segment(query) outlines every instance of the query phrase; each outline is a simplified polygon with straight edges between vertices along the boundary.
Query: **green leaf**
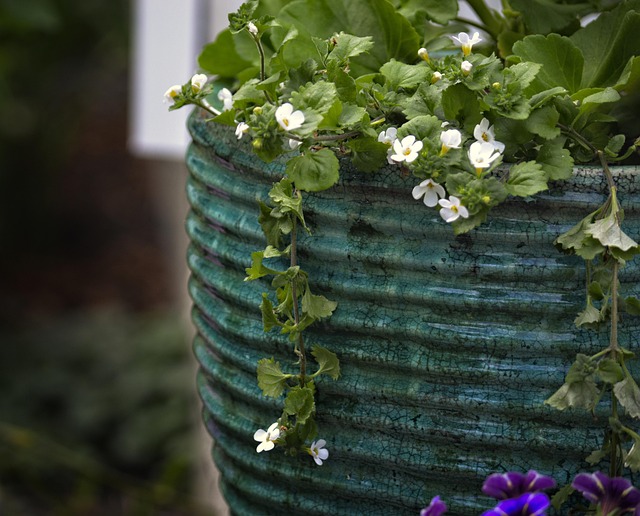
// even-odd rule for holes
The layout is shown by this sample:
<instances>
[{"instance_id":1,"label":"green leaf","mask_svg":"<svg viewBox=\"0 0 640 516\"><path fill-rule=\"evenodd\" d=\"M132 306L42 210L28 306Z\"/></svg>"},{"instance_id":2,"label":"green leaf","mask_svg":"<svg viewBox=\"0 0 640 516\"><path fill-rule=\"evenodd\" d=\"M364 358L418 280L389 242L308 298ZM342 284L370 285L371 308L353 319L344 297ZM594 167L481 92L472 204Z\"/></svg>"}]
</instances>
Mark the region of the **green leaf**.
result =
<instances>
[{"instance_id":1,"label":"green leaf","mask_svg":"<svg viewBox=\"0 0 640 516\"><path fill-rule=\"evenodd\" d=\"M602 312L595 307L590 303L588 303L584 310L578 313L578 314L574 321L574 324L579 327L584 326L588 327L592 327L598 324L603 321L603 316Z\"/></svg>"},{"instance_id":2,"label":"green leaf","mask_svg":"<svg viewBox=\"0 0 640 516\"><path fill-rule=\"evenodd\" d=\"M540 147L536 160L542 167L549 180L563 180L568 179L572 176L574 161L569 150L564 148L565 137L561 136L547 141Z\"/></svg>"},{"instance_id":3,"label":"green leaf","mask_svg":"<svg viewBox=\"0 0 640 516\"><path fill-rule=\"evenodd\" d=\"M557 125L559 118L559 114L557 110L554 106L548 105L530 112L531 113L526 121L526 126L529 131L540 136L545 139L550 140L555 138L560 135L560 129Z\"/></svg>"},{"instance_id":4,"label":"green leaf","mask_svg":"<svg viewBox=\"0 0 640 516\"><path fill-rule=\"evenodd\" d=\"M592 281L588 286L588 293L591 298L597 301L604 299L604 294L601 283L597 281Z\"/></svg>"},{"instance_id":5,"label":"green leaf","mask_svg":"<svg viewBox=\"0 0 640 516\"><path fill-rule=\"evenodd\" d=\"M543 402L559 410L564 410L568 408L581 408L589 410L592 409L594 404L598 397L598 390L593 380L586 380L581 382L565 383L551 397Z\"/></svg>"},{"instance_id":6,"label":"green leaf","mask_svg":"<svg viewBox=\"0 0 640 516\"><path fill-rule=\"evenodd\" d=\"M532 62L521 62L505 69L505 72L509 77L511 83L515 83L521 89L526 89L534 80L540 71L542 65Z\"/></svg>"},{"instance_id":7,"label":"green leaf","mask_svg":"<svg viewBox=\"0 0 640 516\"><path fill-rule=\"evenodd\" d=\"M607 217L597 220L588 226L585 230L585 234L589 235L596 239L604 246L617 248L623 251L631 251L635 254L640 251L637 243L623 232L619 224L615 213L611 213Z\"/></svg>"},{"instance_id":8,"label":"green leaf","mask_svg":"<svg viewBox=\"0 0 640 516\"><path fill-rule=\"evenodd\" d=\"M563 96L567 94L567 90L562 87L554 87L536 94L531 97L531 105L532 109L536 109L552 99L559 96Z\"/></svg>"},{"instance_id":9,"label":"green leaf","mask_svg":"<svg viewBox=\"0 0 640 516\"><path fill-rule=\"evenodd\" d=\"M419 86L413 96L403 102L403 111L409 120L410 119L423 115L433 115L437 107L441 106L441 99L442 95L438 88L426 82Z\"/></svg>"},{"instance_id":10,"label":"green leaf","mask_svg":"<svg viewBox=\"0 0 640 516\"><path fill-rule=\"evenodd\" d=\"M335 84L338 97L344 102L354 102L356 99L357 91L355 81L336 61L332 61L327 64L327 76L328 80Z\"/></svg>"},{"instance_id":11,"label":"green leaf","mask_svg":"<svg viewBox=\"0 0 640 516\"><path fill-rule=\"evenodd\" d=\"M315 402L312 388L296 386L289 391L284 403L284 412L289 415L296 417L296 424L303 425L315 412Z\"/></svg>"},{"instance_id":12,"label":"green leaf","mask_svg":"<svg viewBox=\"0 0 640 516\"><path fill-rule=\"evenodd\" d=\"M274 184L268 195L277 207L271 212L275 217L277 212L283 216L292 212L300 220L307 230L302 209L302 195L297 191L294 195L292 181L288 178L285 178ZM291 231L291 226L287 224L281 223L280 227L285 234Z\"/></svg>"},{"instance_id":13,"label":"green leaf","mask_svg":"<svg viewBox=\"0 0 640 516\"><path fill-rule=\"evenodd\" d=\"M640 1L633 0L620 3L616 8L609 12L602 12L596 20L572 35L571 39L581 51L584 57L584 71L582 79L582 87L598 87L615 85L620 79L629 59L640 54L640 11Z\"/></svg>"},{"instance_id":14,"label":"green leaf","mask_svg":"<svg viewBox=\"0 0 640 516\"><path fill-rule=\"evenodd\" d=\"M330 376L333 380L337 380L340 375L340 369L339 360L335 354L327 349L318 345L314 345L311 352L319 366L319 370L315 373L318 375L323 374Z\"/></svg>"},{"instance_id":15,"label":"green leaf","mask_svg":"<svg viewBox=\"0 0 640 516\"><path fill-rule=\"evenodd\" d=\"M262 293L262 301L260 305L261 312L262 316L263 328L265 332L269 331L274 327L278 326L282 326L282 323L279 321L274 312L273 306L266 293Z\"/></svg>"},{"instance_id":16,"label":"green leaf","mask_svg":"<svg viewBox=\"0 0 640 516\"><path fill-rule=\"evenodd\" d=\"M331 315L337 306L336 302L328 300L325 296L312 294L309 288L306 288L302 298L302 311L315 320L331 316Z\"/></svg>"},{"instance_id":17,"label":"green leaf","mask_svg":"<svg viewBox=\"0 0 640 516\"><path fill-rule=\"evenodd\" d=\"M578 353L574 362L571 366L565 378L566 382L570 383L583 381L587 379L591 379L597 367L597 365L594 359L582 353Z\"/></svg>"},{"instance_id":18,"label":"green leaf","mask_svg":"<svg viewBox=\"0 0 640 516\"><path fill-rule=\"evenodd\" d=\"M534 82L534 87L537 93L557 87L563 87L571 93L578 91L581 87L584 59L581 52L570 39L556 34L551 34L545 37L539 34L528 36L513 45L513 52L524 61L530 61L543 65L538 73Z\"/></svg>"},{"instance_id":19,"label":"green leaf","mask_svg":"<svg viewBox=\"0 0 640 516\"><path fill-rule=\"evenodd\" d=\"M525 197L533 195L548 188L546 179L546 175L543 170L542 166L534 161L530 161L513 165L509 171L509 176L505 186L510 195Z\"/></svg>"},{"instance_id":20,"label":"green leaf","mask_svg":"<svg viewBox=\"0 0 640 516\"><path fill-rule=\"evenodd\" d=\"M624 144L626 139L624 134L618 134L610 138L605 148L605 151L608 155L616 157L622 148Z\"/></svg>"},{"instance_id":21,"label":"green leaf","mask_svg":"<svg viewBox=\"0 0 640 516\"><path fill-rule=\"evenodd\" d=\"M440 24L444 25L455 18L458 13L458 4L457 0L401 0L399 11L406 17L410 19L415 18L420 27L424 26L424 18L428 19Z\"/></svg>"},{"instance_id":22,"label":"green leaf","mask_svg":"<svg viewBox=\"0 0 640 516\"><path fill-rule=\"evenodd\" d=\"M346 144L352 153L352 162L357 169L364 172L373 172L381 168L386 162L387 152L389 148L386 144L376 141L378 139L371 137L365 138L358 138L350 141Z\"/></svg>"},{"instance_id":23,"label":"green leaf","mask_svg":"<svg viewBox=\"0 0 640 516\"><path fill-rule=\"evenodd\" d=\"M284 374L281 369L280 364L272 358L268 359L264 358L258 361L257 372L258 385L265 396L277 398L281 396L286 386L286 381L293 375Z\"/></svg>"},{"instance_id":24,"label":"green leaf","mask_svg":"<svg viewBox=\"0 0 640 516\"><path fill-rule=\"evenodd\" d=\"M560 247L564 251L573 252L581 256L586 259L593 259L595 255L599 254L605 250L604 246L598 241L585 233L595 216L600 212L600 208L588 215L577 224L561 235L555 240L555 245Z\"/></svg>"},{"instance_id":25,"label":"green leaf","mask_svg":"<svg viewBox=\"0 0 640 516\"><path fill-rule=\"evenodd\" d=\"M265 203L261 201L259 202L260 214L258 220L265 235L268 245L271 245L277 248L281 243L281 237L282 233L281 228L281 224L282 218L277 218L272 215L272 208L265 204Z\"/></svg>"},{"instance_id":26,"label":"green leaf","mask_svg":"<svg viewBox=\"0 0 640 516\"><path fill-rule=\"evenodd\" d=\"M569 498L574 492L574 488L569 484L559 489L557 493L552 497L551 502L552 505L556 511L560 511L560 507L567 502Z\"/></svg>"},{"instance_id":27,"label":"green leaf","mask_svg":"<svg viewBox=\"0 0 640 516\"><path fill-rule=\"evenodd\" d=\"M342 32L331 38L336 41L336 45L330 53L327 60L341 63L351 58L370 51L374 45L374 39L370 36L360 37Z\"/></svg>"},{"instance_id":28,"label":"green leaf","mask_svg":"<svg viewBox=\"0 0 640 516\"><path fill-rule=\"evenodd\" d=\"M306 35L311 45L310 36L329 38L334 34L342 32L361 37L374 36L374 45L370 52L353 58L351 62L351 70L354 77L378 71L382 65L392 58L409 62L415 60L420 43L420 37L405 17L398 13L392 4L386 0L297 0L289 3L279 14L279 18L295 25L301 33ZM308 44L300 40L299 45Z\"/></svg>"},{"instance_id":29,"label":"green leaf","mask_svg":"<svg viewBox=\"0 0 640 516\"><path fill-rule=\"evenodd\" d=\"M462 84L456 84L443 91L442 96L442 108L444 111L444 115L447 120L459 120L471 134L475 126L482 118L480 106L477 95Z\"/></svg>"},{"instance_id":30,"label":"green leaf","mask_svg":"<svg viewBox=\"0 0 640 516\"><path fill-rule=\"evenodd\" d=\"M593 466L600 462L609 455L608 451L601 449L599 450L595 450L588 455L585 459L586 462Z\"/></svg>"},{"instance_id":31,"label":"green leaf","mask_svg":"<svg viewBox=\"0 0 640 516\"><path fill-rule=\"evenodd\" d=\"M640 301L637 297L630 296L625 299L625 311L632 315L640 315Z\"/></svg>"},{"instance_id":32,"label":"green leaf","mask_svg":"<svg viewBox=\"0 0 640 516\"><path fill-rule=\"evenodd\" d=\"M390 90L397 90L401 88L406 89L412 89L423 83L428 81L434 73L423 63L415 65L409 65L393 59L381 67L380 71L386 79L386 84Z\"/></svg>"},{"instance_id":33,"label":"green leaf","mask_svg":"<svg viewBox=\"0 0 640 516\"><path fill-rule=\"evenodd\" d=\"M301 110L305 116L305 120L301 128L297 129L296 133L302 135L307 135L315 131L322 122L324 117L329 111L338 99L338 93L334 84L326 81L322 81L314 83L309 83L298 90L291 93L291 103L297 110Z\"/></svg>"},{"instance_id":34,"label":"green leaf","mask_svg":"<svg viewBox=\"0 0 640 516\"><path fill-rule=\"evenodd\" d=\"M412 119L403 125L398 129L397 136L400 140L406 136L411 135L415 136L417 140L432 139L439 139L440 134L442 131L441 122L437 117L430 115L424 115Z\"/></svg>"},{"instance_id":35,"label":"green leaf","mask_svg":"<svg viewBox=\"0 0 640 516\"><path fill-rule=\"evenodd\" d=\"M623 380L614 385L613 391L620 404L624 407L627 414L636 419L640 419L640 390L634 379L628 376Z\"/></svg>"},{"instance_id":36,"label":"green leaf","mask_svg":"<svg viewBox=\"0 0 640 516\"><path fill-rule=\"evenodd\" d=\"M200 68L210 74L214 74L224 78L234 78L243 72L251 69L257 72L256 62L247 60L245 55L255 55L239 52L236 41L251 37L247 34L243 34L233 35L229 29L224 29L213 42L205 45L201 53L198 58L198 64ZM257 53L254 57L258 58Z\"/></svg>"},{"instance_id":37,"label":"green leaf","mask_svg":"<svg viewBox=\"0 0 640 516\"><path fill-rule=\"evenodd\" d=\"M597 372L599 377L603 382L611 384L615 384L623 380L624 376L622 369L618 362L610 358L606 358L599 361Z\"/></svg>"},{"instance_id":38,"label":"green leaf","mask_svg":"<svg viewBox=\"0 0 640 516\"><path fill-rule=\"evenodd\" d=\"M252 266L245 269L247 276L245 279L245 281L255 280L268 275L277 275L281 272L267 267L263 265L264 251L256 251L251 254L252 260Z\"/></svg>"},{"instance_id":39,"label":"green leaf","mask_svg":"<svg viewBox=\"0 0 640 516\"><path fill-rule=\"evenodd\" d=\"M563 32L573 26L579 26L579 21L581 17L590 12L592 8L590 4L585 2L567 5L551 0L510 0L510 6L520 13L529 33L540 34L548 34L552 32Z\"/></svg>"},{"instance_id":40,"label":"green leaf","mask_svg":"<svg viewBox=\"0 0 640 516\"><path fill-rule=\"evenodd\" d=\"M339 162L334 153L328 149L324 148L315 152L311 151L297 157L291 158L287 164L286 169L287 176L295 183L297 189L311 192L326 190L335 184L339 178Z\"/></svg>"}]
</instances>

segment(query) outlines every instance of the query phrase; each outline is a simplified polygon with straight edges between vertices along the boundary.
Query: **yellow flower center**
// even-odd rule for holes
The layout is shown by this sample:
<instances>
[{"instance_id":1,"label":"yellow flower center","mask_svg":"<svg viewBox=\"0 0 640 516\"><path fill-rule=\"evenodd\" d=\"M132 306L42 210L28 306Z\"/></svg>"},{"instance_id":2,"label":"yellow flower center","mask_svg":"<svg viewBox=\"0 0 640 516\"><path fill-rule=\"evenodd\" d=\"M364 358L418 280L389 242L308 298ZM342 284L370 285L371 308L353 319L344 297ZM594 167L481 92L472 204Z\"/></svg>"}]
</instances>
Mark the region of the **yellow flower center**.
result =
<instances>
[{"instance_id":1,"label":"yellow flower center","mask_svg":"<svg viewBox=\"0 0 640 516\"><path fill-rule=\"evenodd\" d=\"M489 142L489 137L487 133L485 132L482 133L482 138L485 142Z\"/></svg>"}]
</instances>

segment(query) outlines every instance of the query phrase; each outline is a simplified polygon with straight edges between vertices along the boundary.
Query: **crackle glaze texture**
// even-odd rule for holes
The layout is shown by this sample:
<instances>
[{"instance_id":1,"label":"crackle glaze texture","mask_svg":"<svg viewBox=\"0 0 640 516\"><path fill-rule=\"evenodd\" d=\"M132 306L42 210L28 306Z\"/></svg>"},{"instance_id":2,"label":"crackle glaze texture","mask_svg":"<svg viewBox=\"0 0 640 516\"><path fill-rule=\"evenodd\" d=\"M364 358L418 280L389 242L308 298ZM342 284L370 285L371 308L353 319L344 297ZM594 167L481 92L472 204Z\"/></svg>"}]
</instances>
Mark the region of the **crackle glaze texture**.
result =
<instances>
[{"instance_id":1,"label":"crackle glaze texture","mask_svg":"<svg viewBox=\"0 0 640 516\"><path fill-rule=\"evenodd\" d=\"M243 281L251 252L265 248L258 221L258 200L268 200L267 193L285 170L282 162L263 164L252 153L248 137L238 142L232 128L218 127L196 114L190 120L193 143L186 158L190 172L187 190L192 209L188 217L190 281L194 320L198 333L193 346L200 364L198 382L207 428L215 440L213 455L222 475L222 489L234 514L243 515L415 515L435 495L441 495L454 515L477 514L492 504L479 490L488 473L535 468L565 484L584 464L583 458L600 445L607 416L597 420L580 411L560 413L542 404L560 385L576 353L601 349L608 335L576 330L572 321L583 304L584 274L582 260L559 253L552 244L555 237L587 214L603 199L605 181L581 168L563 190L539 195L534 202L514 201L493 212L488 223L466 235L455 237L437 213L410 196L417 179L402 174L400 167L386 167L373 174L360 174L344 163L340 183L328 191L305 196L305 214L314 234L300 236L299 263L309 272L313 290L339 302L333 318L308 330L306 341L327 347L341 358L342 378L318 380L317 421L331 457L319 468L309 456L287 457L278 449L257 455L252 435L259 428L266 428L280 416L282 401L262 397L256 381L256 362L271 355L294 373L292 349L285 336L263 332L259 304L265 284ZM626 215L625 230L637 240L640 230L640 183L636 167L614 170ZM621 322L621 344L634 350L638 321L627 317ZM624 294L633 293L640 272L633 262L621 271Z\"/></svg>"}]
</instances>

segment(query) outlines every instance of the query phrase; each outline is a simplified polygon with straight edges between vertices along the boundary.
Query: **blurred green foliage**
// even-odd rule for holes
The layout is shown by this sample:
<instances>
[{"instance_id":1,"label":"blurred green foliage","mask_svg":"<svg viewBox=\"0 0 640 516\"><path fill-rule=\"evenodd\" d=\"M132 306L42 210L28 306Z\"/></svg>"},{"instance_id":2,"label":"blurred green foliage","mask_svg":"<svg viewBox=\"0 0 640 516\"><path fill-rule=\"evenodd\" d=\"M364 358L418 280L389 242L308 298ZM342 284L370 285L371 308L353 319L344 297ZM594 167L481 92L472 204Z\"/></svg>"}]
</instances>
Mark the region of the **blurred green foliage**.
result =
<instances>
[{"instance_id":1,"label":"blurred green foliage","mask_svg":"<svg viewBox=\"0 0 640 516\"><path fill-rule=\"evenodd\" d=\"M69 153L81 119L97 97L106 93L115 98L126 96L126 71L128 55L129 21L129 2L122 0L103 1L99 0L0 0L0 243L1 247L16 245L43 248L50 244L58 229L50 208L55 202L55 184L60 178L60 168ZM119 76L121 86L118 91L104 92L106 79ZM100 131L100 121L95 122L96 131Z\"/></svg>"},{"instance_id":2,"label":"blurred green foliage","mask_svg":"<svg viewBox=\"0 0 640 516\"><path fill-rule=\"evenodd\" d=\"M143 317L105 310L39 322L19 332L0 334L0 514L199 514L198 509L188 502L194 455L192 422L196 413L192 363L185 335L177 317L164 314Z\"/></svg>"}]
</instances>

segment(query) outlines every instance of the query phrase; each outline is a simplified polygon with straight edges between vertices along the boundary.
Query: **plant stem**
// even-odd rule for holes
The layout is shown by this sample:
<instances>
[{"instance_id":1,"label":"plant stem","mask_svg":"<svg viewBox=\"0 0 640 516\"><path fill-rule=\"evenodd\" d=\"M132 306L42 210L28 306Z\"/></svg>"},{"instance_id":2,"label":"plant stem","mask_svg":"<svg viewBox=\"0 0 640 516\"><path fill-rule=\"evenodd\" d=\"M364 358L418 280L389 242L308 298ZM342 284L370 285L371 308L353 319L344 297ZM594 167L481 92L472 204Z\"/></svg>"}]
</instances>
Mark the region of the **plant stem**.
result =
<instances>
[{"instance_id":1,"label":"plant stem","mask_svg":"<svg viewBox=\"0 0 640 516\"><path fill-rule=\"evenodd\" d=\"M488 33L490 32L488 28L484 25L481 23L466 18L458 17L457 17L453 20L470 26L472 26L478 28Z\"/></svg>"},{"instance_id":2,"label":"plant stem","mask_svg":"<svg viewBox=\"0 0 640 516\"><path fill-rule=\"evenodd\" d=\"M300 361L300 386L304 387L306 380L306 357L303 337L301 332L298 332L298 340L295 352L298 356ZM294 214L292 216L291 246L290 255L290 266L294 268L297 264L297 219ZM296 281L296 278L293 278L291 283L292 287L293 306L294 320L297 327L300 321Z\"/></svg>"},{"instance_id":3,"label":"plant stem","mask_svg":"<svg viewBox=\"0 0 640 516\"><path fill-rule=\"evenodd\" d=\"M484 25L483 29L486 30L496 41L501 28L501 22L495 15L489 7L485 4L484 0L468 0L468 3L476 13Z\"/></svg>"},{"instance_id":4,"label":"plant stem","mask_svg":"<svg viewBox=\"0 0 640 516\"><path fill-rule=\"evenodd\" d=\"M620 469L618 466L618 452L619 442L617 430L612 429L610 445L610 458L609 477L618 477L621 473ZM617 399L613 391L611 394L611 405L612 417L616 420L618 419L617 408Z\"/></svg>"},{"instance_id":5,"label":"plant stem","mask_svg":"<svg viewBox=\"0 0 640 516\"><path fill-rule=\"evenodd\" d=\"M207 101L203 99L202 101L194 101L193 104L210 113L215 116L220 116L221 112L211 106Z\"/></svg>"}]
</instances>

